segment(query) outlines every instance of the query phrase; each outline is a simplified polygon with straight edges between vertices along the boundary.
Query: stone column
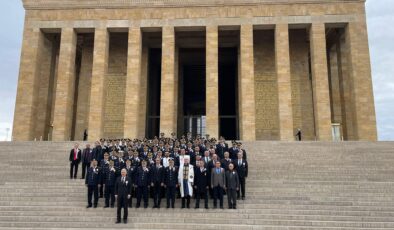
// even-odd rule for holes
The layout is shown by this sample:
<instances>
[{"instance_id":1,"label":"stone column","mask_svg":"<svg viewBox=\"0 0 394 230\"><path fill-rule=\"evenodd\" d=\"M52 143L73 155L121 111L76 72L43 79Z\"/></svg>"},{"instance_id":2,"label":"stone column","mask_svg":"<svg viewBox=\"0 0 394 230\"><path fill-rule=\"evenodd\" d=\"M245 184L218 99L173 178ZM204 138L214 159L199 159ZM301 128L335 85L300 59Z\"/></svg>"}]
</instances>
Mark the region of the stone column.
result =
<instances>
[{"instance_id":1,"label":"stone column","mask_svg":"<svg viewBox=\"0 0 394 230\"><path fill-rule=\"evenodd\" d=\"M353 97L351 102L345 102L353 105L352 117L354 124L353 130L355 140L364 141L377 141L376 117L375 112L373 91L371 74L370 57L368 44L367 25L366 27L365 15L360 15L357 22L351 22L347 25L345 33L345 40L348 47L347 55L348 75L343 78L349 78L348 80Z\"/></svg>"},{"instance_id":2,"label":"stone column","mask_svg":"<svg viewBox=\"0 0 394 230\"><path fill-rule=\"evenodd\" d=\"M256 109L255 111L254 71L254 61L253 38L253 25L246 24L248 25L241 25L240 38L240 75L238 79L239 84L238 88L239 92L239 97L238 101L239 105L239 123L240 139L247 141L254 141L256 138L255 131L255 117Z\"/></svg>"},{"instance_id":3,"label":"stone column","mask_svg":"<svg viewBox=\"0 0 394 230\"><path fill-rule=\"evenodd\" d=\"M90 101L89 124L88 135L89 141L94 141L98 139L103 137L104 108L105 102L106 89L105 82L108 65L108 59L109 35L107 29L108 28L96 28L95 31L93 58L92 81L91 86Z\"/></svg>"},{"instance_id":4,"label":"stone column","mask_svg":"<svg viewBox=\"0 0 394 230\"><path fill-rule=\"evenodd\" d=\"M177 96L178 80L175 73L175 34L174 27L170 26L165 26L162 30L162 61L161 84L160 117L160 132L165 134L166 136L170 136L170 134L177 131Z\"/></svg>"},{"instance_id":5,"label":"stone column","mask_svg":"<svg viewBox=\"0 0 394 230\"><path fill-rule=\"evenodd\" d=\"M58 74L56 88L56 92L55 105L53 119L53 128L52 141L66 141L71 140L71 132L73 116L74 93L75 89L75 66L76 50L77 36L73 28L63 28L61 34L60 48L58 70Z\"/></svg>"},{"instance_id":6,"label":"stone column","mask_svg":"<svg viewBox=\"0 0 394 230\"><path fill-rule=\"evenodd\" d=\"M328 141L332 140L331 127L331 111L330 107L329 84L328 78L327 55L326 46L325 27L324 23L312 23L310 31L310 45L311 57L312 79L314 110L315 123L316 135L317 139L321 141Z\"/></svg>"},{"instance_id":7,"label":"stone column","mask_svg":"<svg viewBox=\"0 0 394 230\"><path fill-rule=\"evenodd\" d=\"M280 140L285 140L287 141L294 140L293 131L293 119L292 106L291 83L290 65L289 42L289 31L288 24L277 24L275 31L275 47L276 69L278 86L279 116L279 122Z\"/></svg>"},{"instance_id":8,"label":"stone column","mask_svg":"<svg viewBox=\"0 0 394 230\"><path fill-rule=\"evenodd\" d=\"M138 136L139 118L140 105L141 77L141 62L142 46L141 31L139 27L133 27L129 29L128 48L127 76L126 82L125 105L124 128L124 136L130 138L143 138Z\"/></svg>"},{"instance_id":9,"label":"stone column","mask_svg":"<svg viewBox=\"0 0 394 230\"><path fill-rule=\"evenodd\" d=\"M42 32L38 29L25 28L24 31L21 56L19 76L17 90L16 102L14 114L13 131L13 141L25 141L34 140L35 120L35 113L37 104L38 88L40 69L40 51L42 48L44 38Z\"/></svg>"},{"instance_id":10,"label":"stone column","mask_svg":"<svg viewBox=\"0 0 394 230\"><path fill-rule=\"evenodd\" d=\"M207 26L206 29L206 133L212 137L219 138L219 90L218 67L218 26Z\"/></svg>"}]
</instances>

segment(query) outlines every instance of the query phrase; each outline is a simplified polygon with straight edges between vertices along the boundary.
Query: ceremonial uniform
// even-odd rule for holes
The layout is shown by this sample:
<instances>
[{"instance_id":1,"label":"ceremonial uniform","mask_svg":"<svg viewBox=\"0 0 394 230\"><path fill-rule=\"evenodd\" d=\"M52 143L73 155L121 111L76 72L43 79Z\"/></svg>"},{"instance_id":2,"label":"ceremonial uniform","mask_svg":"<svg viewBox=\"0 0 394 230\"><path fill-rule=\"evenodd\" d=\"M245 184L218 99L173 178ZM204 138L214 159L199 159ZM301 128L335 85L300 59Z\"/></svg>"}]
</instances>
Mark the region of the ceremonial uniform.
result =
<instances>
[{"instance_id":1,"label":"ceremonial uniform","mask_svg":"<svg viewBox=\"0 0 394 230\"><path fill-rule=\"evenodd\" d=\"M111 200L111 207L114 207L115 199L115 193L114 188L116 180L116 172L115 168L109 168L109 167L105 169L104 174L104 178L105 192L104 190L105 198L105 207L109 207L110 202Z\"/></svg>"},{"instance_id":2,"label":"ceremonial uniform","mask_svg":"<svg viewBox=\"0 0 394 230\"><path fill-rule=\"evenodd\" d=\"M178 182L178 168L174 166L173 167L169 166L170 167L165 168L164 175L164 184L166 189L167 207L168 209L170 206L171 203L171 207L174 208L175 198L176 189Z\"/></svg>"},{"instance_id":3,"label":"ceremonial uniform","mask_svg":"<svg viewBox=\"0 0 394 230\"><path fill-rule=\"evenodd\" d=\"M163 182L163 175L164 167L160 165L159 166L155 165L153 165L150 167L151 179L151 189L153 193L154 207L155 208L160 208L162 191L162 187L161 185Z\"/></svg>"},{"instance_id":4,"label":"ceremonial uniform","mask_svg":"<svg viewBox=\"0 0 394 230\"><path fill-rule=\"evenodd\" d=\"M92 207L92 195L94 195L94 207L97 207L99 197L98 196L98 186L100 181L100 177L101 177L99 168L97 166L95 167L91 167L89 168L86 176L85 183L87 185L88 189L88 207Z\"/></svg>"},{"instance_id":5,"label":"ceremonial uniform","mask_svg":"<svg viewBox=\"0 0 394 230\"><path fill-rule=\"evenodd\" d=\"M135 182L136 187L137 185L137 206L135 207L139 208L140 206L141 200L143 196L144 202L144 208L147 208L148 206L148 187L150 183L150 173L148 168L146 166L145 170L141 165L136 171Z\"/></svg>"}]
</instances>

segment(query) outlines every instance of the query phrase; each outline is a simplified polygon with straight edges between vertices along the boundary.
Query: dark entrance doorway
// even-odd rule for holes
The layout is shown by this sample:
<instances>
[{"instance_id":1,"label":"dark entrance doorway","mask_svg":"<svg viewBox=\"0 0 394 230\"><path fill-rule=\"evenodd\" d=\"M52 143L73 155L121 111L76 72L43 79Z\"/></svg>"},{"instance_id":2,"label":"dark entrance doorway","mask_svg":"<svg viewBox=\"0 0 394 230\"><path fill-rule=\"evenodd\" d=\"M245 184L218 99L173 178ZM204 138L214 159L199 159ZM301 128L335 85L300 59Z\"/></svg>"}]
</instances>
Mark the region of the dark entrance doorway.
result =
<instances>
[{"instance_id":1,"label":"dark entrance doorway","mask_svg":"<svg viewBox=\"0 0 394 230\"><path fill-rule=\"evenodd\" d=\"M183 134L189 132L194 136L199 135L204 135L205 133L206 98L206 83L205 60L205 48L183 48L179 50L179 111L180 111L178 125L179 125L178 132Z\"/></svg>"},{"instance_id":2,"label":"dark entrance doorway","mask_svg":"<svg viewBox=\"0 0 394 230\"><path fill-rule=\"evenodd\" d=\"M160 115L161 81L161 48L150 48L148 58L148 85L147 90L148 88L147 97L147 114L146 135L148 138L152 138L155 136L159 136L160 128Z\"/></svg>"},{"instance_id":3,"label":"dark entrance doorway","mask_svg":"<svg viewBox=\"0 0 394 230\"><path fill-rule=\"evenodd\" d=\"M238 77L238 47L231 47L229 48L220 48L219 51L219 134L225 138L233 140L239 139L238 134L238 85L237 81Z\"/></svg>"}]
</instances>

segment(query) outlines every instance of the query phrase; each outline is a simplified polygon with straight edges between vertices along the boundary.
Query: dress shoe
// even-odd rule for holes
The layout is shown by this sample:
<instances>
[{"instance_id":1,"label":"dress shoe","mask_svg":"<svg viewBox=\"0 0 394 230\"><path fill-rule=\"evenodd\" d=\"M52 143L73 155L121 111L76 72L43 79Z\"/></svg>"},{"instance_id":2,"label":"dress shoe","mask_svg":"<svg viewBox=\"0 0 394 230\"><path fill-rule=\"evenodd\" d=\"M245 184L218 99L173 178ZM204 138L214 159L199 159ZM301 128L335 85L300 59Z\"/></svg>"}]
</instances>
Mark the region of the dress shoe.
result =
<instances>
[{"instance_id":1,"label":"dress shoe","mask_svg":"<svg viewBox=\"0 0 394 230\"><path fill-rule=\"evenodd\" d=\"M123 220L124 224L127 224L128 220L127 222L127 219L125 219Z\"/></svg>"},{"instance_id":2,"label":"dress shoe","mask_svg":"<svg viewBox=\"0 0 394 230\"><path fill-rule=\"evenodd\" d=\"M118 220L114 223L118 224L121 223L121 222L122 221Z\"/></svg>"}]
</instances>

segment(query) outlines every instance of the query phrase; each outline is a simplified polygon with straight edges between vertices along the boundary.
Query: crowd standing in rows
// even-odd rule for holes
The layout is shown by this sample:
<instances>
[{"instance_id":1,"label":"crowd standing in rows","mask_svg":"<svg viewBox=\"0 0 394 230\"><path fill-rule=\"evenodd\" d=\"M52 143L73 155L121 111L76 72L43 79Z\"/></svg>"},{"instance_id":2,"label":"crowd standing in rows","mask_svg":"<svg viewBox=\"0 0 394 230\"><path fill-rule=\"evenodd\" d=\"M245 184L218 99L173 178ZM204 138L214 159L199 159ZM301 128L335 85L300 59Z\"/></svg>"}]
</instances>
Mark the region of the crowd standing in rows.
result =
<instances>
[{"instance_id":1,"label":"crowd standing in rows","mask_svg":"<svg viewBox=\"0 0 394 230\"><path fill-rule=\"evenodd\" d=\"M79 150L79 144L75 144L74 148L70 151L70 179L76 179L79 165L82 162L82 177L87 187L88 208L97 208L99 198L105 197L105 208L115 208L115 200L117 200L117 223L121 223L121 209L124 209L123 221L127 224L128 208L133 206L133 198L136 199L135 207L140 208L142 201L144 209L149 206L149 198L153 199L153 208L161 208L161 199L166 198L166 208L175 208L175 199L181 198L181 208L190 208L191 197L195 198L195 209L200 208L200 199L204 200L204 208L209 209L209 198L213 198L213 208L223 208L223 196L227 194L229 209L236 209L237 199L245 199L245 181L248 175L248 165L246 152L242 147L242 143L233 140L230 147L222 136L218 141L213 138L197 136L193 138L188 134L178 139L173 133L170 139L163 134L152 139L117 139L113 140L103 139L95 142L93 147L87 144L83 150Z\"/></svg>"}]
</instances>

